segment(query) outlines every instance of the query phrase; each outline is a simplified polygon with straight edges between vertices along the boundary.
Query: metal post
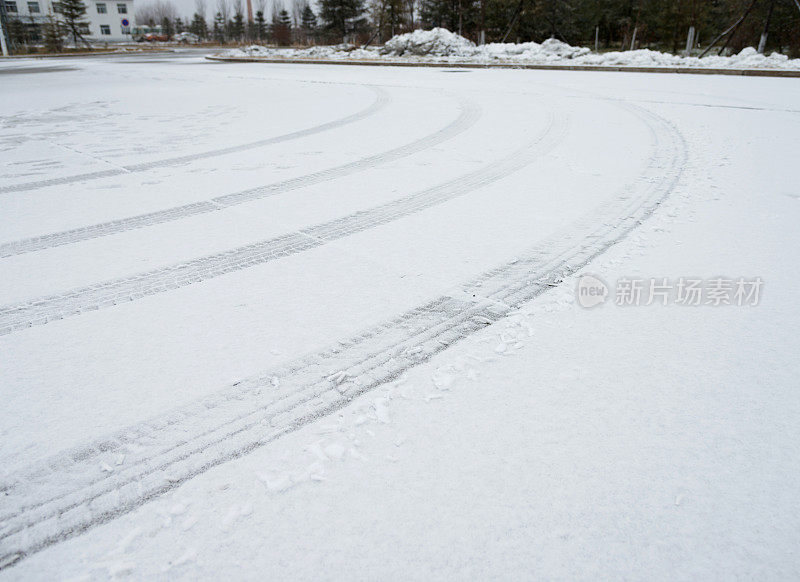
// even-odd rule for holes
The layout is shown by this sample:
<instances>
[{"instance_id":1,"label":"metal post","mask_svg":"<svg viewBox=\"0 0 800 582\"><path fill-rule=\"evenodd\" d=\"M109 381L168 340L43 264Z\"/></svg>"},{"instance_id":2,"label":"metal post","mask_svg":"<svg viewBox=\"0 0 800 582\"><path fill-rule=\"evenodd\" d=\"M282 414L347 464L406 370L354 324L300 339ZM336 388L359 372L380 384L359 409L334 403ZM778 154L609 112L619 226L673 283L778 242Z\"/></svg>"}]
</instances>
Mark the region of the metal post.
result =
<instances>
[{"instance_id":1,"label":"metal post","mask_svg":"<svg viewBox=\"0 0 800 582\"><path fill-rule=\"evenodd\" d=\"M765 49L772 15L774 7L775 1L776 0L772 0L769 6L764 29L759 42L758 51L759 54L763 54Z\"/></svg>"},{"instance_id":2,"label":"metal post","mask_svg":"<svg viewBox=\"0 0 800 582\"><path fill-rule=\"evenodd\" d=\"M9 52L8 47L6 40L6 36L4 24L5 18L5 7L3 3L3 6L0 6L0 43L2 51L2 55L5 57L9 56Z\"/></svg>"},{"instance_id":3,"label":"metal post","mask_svg":"<svg viewBox=\"0 0 800 582\"><path fill-rule=\"evenodd\" d=\"M596 26L595 35L595 53L599 52L599 26Z\"/></svg>"},{"instance_id":4,"label":"metal post","mask_svg":"<svg viewBox=\"0 0 800 582\"><path fill-rule=\"evenodd\" d=\"M692 48L693 48L694 44L695 30L694 26L690 26L687 37L686 46L684 53L684 56L690 56Z\"/></svg>"}]
</instances>

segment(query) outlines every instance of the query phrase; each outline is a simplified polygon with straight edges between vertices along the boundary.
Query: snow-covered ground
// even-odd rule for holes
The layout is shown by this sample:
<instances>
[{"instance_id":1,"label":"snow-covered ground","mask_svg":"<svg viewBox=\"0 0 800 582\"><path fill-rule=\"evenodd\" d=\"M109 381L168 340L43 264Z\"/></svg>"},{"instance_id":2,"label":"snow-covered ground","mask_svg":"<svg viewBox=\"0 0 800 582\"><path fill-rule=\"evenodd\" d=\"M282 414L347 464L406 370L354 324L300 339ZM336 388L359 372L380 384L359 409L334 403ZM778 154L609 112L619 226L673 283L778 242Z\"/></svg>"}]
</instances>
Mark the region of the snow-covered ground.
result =
<instances>
[{"instance_id":1,"label":"snow-covered ground","mask_svg":"<svg viewBox=\"0 0 800 582\"><path fill-rule=\"evenodd\" d=\"M297 59L473 64L512 64L623 67L727 69L755 69L800 70L800 59L790 59L785 55L773 52L767 55L760 54L751 46L731 56L717 56L715 50L703 58L682 56L645 49L596 53L585 47L574 47L555 39L549 39L540 44L534 42L518 43L493 43L477 46L466 38L442 28L430 30L420 30L395 36L382 47L373 46L365 48L348 45L324 46L299 49L266 47L257 45L223 51L222 56L240 58Z\"/></svg>"},{"instance_id":2,"label":"snow-covered ground","mask_svg":"<svg viewBox=\"0 0 800 582\"><path fill-rule=\"evenodd\" d=\"M793 171L800 141L800 81L793 79L539 71L215 63L181 54L168 57L105 57L0 63L0 274L0 579L215 578L341 579L562 578L796 579L800 573L800 397L795 263L800 257L800 187ZM591 275L609 286L605 303L587 310L575 296ZM679 305L679 286L701 280L701 305ZM628 283L643 284L640 305L628 293ZM736 295L740 280L759 294Z\"/></svg>"}]
</instances>

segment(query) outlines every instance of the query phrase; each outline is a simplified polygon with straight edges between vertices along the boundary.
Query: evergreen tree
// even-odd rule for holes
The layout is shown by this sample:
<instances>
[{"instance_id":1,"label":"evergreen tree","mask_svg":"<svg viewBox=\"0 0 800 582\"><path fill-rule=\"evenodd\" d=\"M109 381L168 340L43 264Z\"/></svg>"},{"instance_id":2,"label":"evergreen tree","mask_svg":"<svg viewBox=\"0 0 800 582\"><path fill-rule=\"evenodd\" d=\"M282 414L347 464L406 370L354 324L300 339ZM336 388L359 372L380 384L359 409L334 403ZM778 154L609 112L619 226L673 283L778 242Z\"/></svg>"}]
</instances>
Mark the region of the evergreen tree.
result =
<instances>
[{"instance_id":1,"label":"evergreen tree","mask_svg":"<svg viewBox=\"0 0 800 582\"><path fill-rule=\"evenodd\" d=\"M177 17L174 22L174 28L176 33L180 33L185 32L186 28L181 18Z\"/></svg>"},{"instance_id":2,"label":"evergreen tree","mask_svg":"<svg viewBox=\"0 0 800 582\"><path fill-rule=\"evenodd\" d=\"M272 26L272 36L275 43L281 46L289 46L291 42L292 22L288 12L282 7L278 12L276 7L276 11L273 11Z\"/></svg>"},{"instance_id":3,"label":"evergreen tree","mask_svg":"<svg viewBox=\"0 0 800 582\"><path fill-rule=\"evenodd\" d=\"M221 12L217 12L214 18L213 27L213 36L215 41L221 44L225 44L226 37L225 34L225 30L226 24Z\"/></svg>"},{"instance_id":4,"label":"evergreen tree","mask_svg":"<svg viewBox=\"0 0 800 582\"><path fill-rule=\"evenodd\" d=\"M7 28L8 36L11 46L16 49L27 43L27 34L25 24L20 20L16 18L7 22Z\"/></svg>"},{"instance_id":5,"label":"evergreen tree","mask_svg":"<svg viewBox=\"0 0 800 582\"><path fill-rule=\"evenodd\" d=\"M373 20L379 29L380 39L385 39L390 38L404 31L407 27L407 16L405 4L405 0L379 0L379 2L374 3L371 10Z\"/></svg>"},{"instance_id":6,"label":"evergreen tree","mask_svg":"<svg viewBox=\"0 0 800 582\"><path fill-rule=\"evenodd\" d=\"M301 15L301 25L307 32L312 32L316 29L317 25L317 18L315 14L309 4L305 4L302 10Z\"/></svg>"},{"instance_id":7,"label":"evergreen tree","mask_svg":"<svg viewBox=\"0 0 800 582\"><path fill-rule=\"evenodd\" d=\"M320 0L319 4L320 8L320 17L324 24L325 28L331 35L344 42L347 36L363 29L365 25L364 16L364 6L362 0Z\"/></svg>"},{"instance_id":8,"label":"evergreen tree","mask_svg":"<svg viewBox=\"0 0 800 582\"><path fill-rule=\"evenodd\" d=\"M254 32L256 40L261 41L265 40L268 34L267 26L263 11L260 10L256 12L254 20Z\"/></svg>"},{"instance_id":9,"label":"evergreen tree","mask_svg":"<svg viewBox=\"0 0 800 582\"><path fill-rule=\"evenodd\" d=\"M237 12L234 16L230 24L230 35L233 40L240 42L243 38L245 29L244 24L244 20L242 12Z\"/></svg>"},{"instance_id":10,"label":"evergreen tree","mask_svg":"<svg viewBox=\"0 0 800 582\"><path fill-rule=\"evenodd\" d=\"M45 48L47 52L60 52L63 47L63 43L64 31L62 26L54 16L52 12L49 12L46 20L42 26L43 37Z\"/></svg>"},{"instance_id":11,"label":"evergreen tree","mask_svg":"<svg viewBox=\"0 0 800 582\"><path fill-rule=\"evenodd\" d=\"M87 10L83 0L60 0L57 4L57 10L63 18L66 29L73 39L73 43L77 46L79 38L86 46L91 46L83 36L82 31L87 29L89 23L84 19Z\"/></svg>"},{"instance_id":12,"label":"evergreen tree","mask_svg":"<svg viewBox=\"0 0 800 582\"><path fill-rule=\"evenodd\" d=\"M208 36L208 31L206 22L204 17L198 13L195 13L191 22L189 26L189 31L198 36L200 39L205 40Z\"/></svg>"},{"instance_id":13,"label":"evergreen tree","mask_svg":"<svg viewBox=\"0 0 800 582\"><path fill-rule=\"evenodd\" d=\"M166 15L161 22L162 33L168 37L172 37L175 32L172 21Z\"/></svg>"},{"instance_id":14,"label":"evergreen tree","mask_svg":"<svg viewBox=\"0 0 800 582\"><path fill-rule=\"evenodd\" d=\"M305 4L301 12L300 24L305 43L308 44L316 37L317 19L315 14L309 4Z\"/></svg>"}]
</instances>

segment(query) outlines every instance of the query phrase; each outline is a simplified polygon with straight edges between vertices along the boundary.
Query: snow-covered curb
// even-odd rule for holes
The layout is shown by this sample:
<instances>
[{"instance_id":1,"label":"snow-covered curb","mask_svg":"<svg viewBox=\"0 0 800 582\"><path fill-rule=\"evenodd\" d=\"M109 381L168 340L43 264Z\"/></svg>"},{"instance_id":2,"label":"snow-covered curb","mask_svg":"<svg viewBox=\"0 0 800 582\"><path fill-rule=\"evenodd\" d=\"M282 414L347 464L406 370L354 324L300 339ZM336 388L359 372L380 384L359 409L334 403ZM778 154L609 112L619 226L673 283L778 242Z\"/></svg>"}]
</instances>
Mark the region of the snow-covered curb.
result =
<instances>
[{"instance_id":1,"label":"snow-covered curb","mask_svg":"<svg viewBox=\"0 0 800 582\"><path fill-rule=\"evenodd\" d=\"M800 72L800 59L791 59L781 54L760 55L753 47L744 48L738 55L727 56L686 57L644 49L622 52L594 53L583 47L573 47L555 39L550 39L542 43L495 43L479 46L460 36L440 28L429 31L420 30L394 37L382 47L357 48L351 45L321 46L304 49L272 48L255 45L227 51L216 56L228 59L278 59L298 61L308 60L319 61L401 64L466 65L522 65L592 69L617 68L646 70L653 69L749 70L763 70Z\"/></svg>"}]
</instances>

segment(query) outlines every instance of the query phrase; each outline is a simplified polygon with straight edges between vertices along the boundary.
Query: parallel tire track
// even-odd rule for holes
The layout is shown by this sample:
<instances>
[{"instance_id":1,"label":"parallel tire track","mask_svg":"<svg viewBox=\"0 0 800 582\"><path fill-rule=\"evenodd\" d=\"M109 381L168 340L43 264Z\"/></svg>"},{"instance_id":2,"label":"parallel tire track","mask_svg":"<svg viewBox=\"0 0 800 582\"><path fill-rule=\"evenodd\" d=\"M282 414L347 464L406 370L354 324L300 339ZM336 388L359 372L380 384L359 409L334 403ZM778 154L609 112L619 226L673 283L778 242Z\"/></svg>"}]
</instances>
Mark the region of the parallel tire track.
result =
<instances>
[{"instance_id":1,"label":"parallel tire track","mask_svg":"<svg viewBox=\"0 0 800 582\"><path fill-rule=\"evenodd\" d=\"M418 153L447 141L469 129L480 118L480 110L472 103L459 99L460 113L456 119L436 132L402 146L338 166L306 175L217 197L204 201L174 207L154 212L45 235L0 244L0 258L27 253L115 234L213 212L241 204L334 180Z\"/></svg>"},{"instance_id":2,"label":"parallel tire track","mask_svg":"<svg viewBox=\"0 0 800 582\"><path fill-rule=\"evenodd\" d=\"M178 165L200 160L248 150L306 137L341 127L372 116L388 105L391 100L390 96L381 88L369 85L361 85L372 90L376 95L376 100L368 107L351 115L305 129L273 137L228 147L210 150L203 152L158 160L70 176L30 182L0 187L0 194L5 193L28 191L50 186L61 185L102 178L144 171L156 168Z\"/></svg>"},{"instance_id":3,"label":"parallel tire track","mask_svg":"<svg viewBox=\"0 0 800 582\"><path fill-rule=\"evenodd\" d=\"M637 107L628 107L650 127L655 151L645 172L625 190L570 227L538 244L520 260L501 266L464 285L458 294L443 296L313 356L230 387L204 401L131 428L112 437L72 451L30 471L6 487L7 500L16 501L17 509L0 517L0 541L5 549L0 565L8 566L31 554L125 514L210 468L241 456L347 404L354 397L395 378L471 334L491 324L580 269L639 225L674 188L686 159L686 148L680 133L662 119ZM117 472L105 476L98 467L99 461L125 450L128 445L136 445L140 452ZM472 301L459 298L480 290L484 298Z\"/></svg>"},{"instance_id":4,"label":"parallel tire track","mask_svg":"<svg viewBox=\"0 0 800 582\"><path fill-rule=\"evenodd\" d=\"M551 114L541 134L536 138L504 159L441 185L426 189L408 197L388 203L370 211L363 211L333 222L346 226L346 231L331 228L331 223L326 223L313 231L317 236L305 236L305 240L316 246L343 234L363 230L399 217L466 194L476 189L492 183L526 166L561 140L567 127L567 118L563 116L557 117ZM121 443L128 442L124 435L119 435L112 441L105 441L71 453L68 465L76 461L84 463L94 459L100 451L116 450ZM3 526L8 515L0 513L0 541L8 533ZM197 411L209 410L210 402L204 402ZM226 403L232 400L225 395L218 403ZM0 491L8 492L12 489L0 484ZM163 425L160 421L155 424L161 430L170 424ZM137 463L126 463L126 469L132 469ZM59 471L68 469L60 465ZM140 438L143 434L137 430L137 434ZM27 510L36 506L26 506ZM236 387L237 392L242 388ZM47 501L54 501L57 497ZM56 468L50 463L51 468Z\"/></svg>"},{"instance_id":5,"label":"parallel tire track","mask_svg":"<svg viewBox=\"0 0 800 582\"><path fill-rule=\"evenodd\" d=\"M335 240L397 220L460 196L498 180L526 165L537 150L534 146L538 139L505 159L444 183L387 203L270 239L131 276L72 290L63 294L44 297L0 308L0 336L17 330L139 299L143 297L175 289L309 250ZM463 123L470 124L478 110L468 108L462 117ZM551 117L547 132L562 125Z\"/></svg>"}]
</instances>

